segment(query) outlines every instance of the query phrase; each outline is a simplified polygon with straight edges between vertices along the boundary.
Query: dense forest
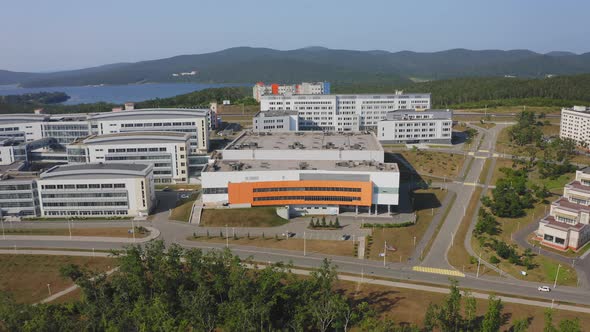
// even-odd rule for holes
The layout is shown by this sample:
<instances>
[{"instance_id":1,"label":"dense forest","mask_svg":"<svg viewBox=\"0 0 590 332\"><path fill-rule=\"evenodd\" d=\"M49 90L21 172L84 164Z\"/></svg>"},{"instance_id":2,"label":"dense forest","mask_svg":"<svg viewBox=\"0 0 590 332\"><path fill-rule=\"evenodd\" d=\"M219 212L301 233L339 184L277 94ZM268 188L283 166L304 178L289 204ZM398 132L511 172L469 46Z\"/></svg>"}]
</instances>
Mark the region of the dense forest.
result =
<instances>
[{"instance_id":1,"label":"dense forest","mask_svg":"<svg viewBox=\"0 0 590 332\"><path fill-rule=\"evenodd\" d=\"M333 93L391 93L398 89L407 92L428 92L432 94L433 108L477 108L503 106L550 106L563 107L578 104L590 103L590 74L570 76L562 76L540 79L500 78L461 78L414 83L405 85L368 85L364 84L354 85L337 85L333 87Z\"/></svg>"},{"instance_id":2,"label":"dense forest","mask_svg":"<svg viewBox=\"0 0 590 332\"><path fill-rule=\"evenodd\" d=\"M8 95L0 96L0 111L3 113L12 113L21 112L24 110L31 113L33 108L42 107L62 103L68 100L70 97L66 94L62 92L39 92L37 93L30 93L18 95Z\"/></svg>"},{"instance_id":3,"label":"dense forest","mask_svg":"<svg viewBox=\"0 0 590 332\"><path fill-rule=\"evenodd\" d=\"M455 282L451 284L450 293L441 304L425 306L426 311L415 314L424 316L424 323L421 327L398 324L386 318L381 318L371 304L346 296L336 287L337 275L335 266L325 261L319 269L312 271L308 277L300 277L292 273L289 266L280 263L256 268L253 262L242 261L228 250L204 252L199 249L184 249L176 244L165 248L163 241L149 242L145 247L131 246L117 256L119 270L108 278L103 274L97 274L75 265L63 266L61 273L73 281L82 289L82 300L74 303L29 305L14 303L6 294L0 294L0 330L19 331L232 331L240 332L257 331L345 331L353 329L360 331L394 332L399 331L417 332L438 330L447 331L498 331L504 322L502 300L490 295L485 316L476 315L476 299L468 294L461 294ZM513 331L527 331L529 319L514 320ZM571 328L563 331L581 331L578 320L563 320L559 325L566 324ZM555 327L550 331L560 331Z\"/></svg>"},{"instance_id":4,"label":"dense forest","mask_svg":"<svg viewBox=\"0 0 590 332\"><path fill-rule=\"evenodd\" d=\"M569 76L562 76L540 79L499 78L461 78L404 84L375 83L369 84L335 84L332 89L333 93L392 93L397 90L402 90L406 92L428 92L432 94L433 108L450 108L454 109L508 106L536 106L569 107L575 105L590 104L590 74ZM208 107L210 101L231 100L233 104L240 104L251 105L256 103L251 97L251 87L228 87L207 89L173 97L149 100L136 103L138 108L153 107ZM22 102L31 99L26 96L19 97L9 100L0 99L0 113L31 112L35 108L42 106L50 113L87 112L100 112L109 111L117 105L106 103L85 104L77 105L62 105L54 103L64 94L45 99L40 97L33 102Z\"/></svg>"}]
</instances>

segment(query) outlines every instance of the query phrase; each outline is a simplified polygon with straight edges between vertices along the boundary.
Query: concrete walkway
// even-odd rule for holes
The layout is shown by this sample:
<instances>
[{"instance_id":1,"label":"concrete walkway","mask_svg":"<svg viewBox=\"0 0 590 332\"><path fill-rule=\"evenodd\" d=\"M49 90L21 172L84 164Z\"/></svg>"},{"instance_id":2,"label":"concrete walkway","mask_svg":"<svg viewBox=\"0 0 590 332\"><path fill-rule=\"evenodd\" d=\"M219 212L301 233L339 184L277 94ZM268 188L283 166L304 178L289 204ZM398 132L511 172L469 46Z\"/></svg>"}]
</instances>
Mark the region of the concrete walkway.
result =
<instances>
[{"instance_id":1,"label":"concrete walkway","mask_svg":"<svg viewBox=\"0 0 590 332\"><path fill-rule=\"evenodd\" d=\"M160 237L160 232L157 228L151 227L146 227L150 232L149 236L143 237L130 238L114 237L83 236L67 236L45 235L8 235L0 236L0 239L5 240L23 240L46 241L50 240L53 241L67 241L90 242L120 243L144 243Z\"/></svg>"}]
</instances>

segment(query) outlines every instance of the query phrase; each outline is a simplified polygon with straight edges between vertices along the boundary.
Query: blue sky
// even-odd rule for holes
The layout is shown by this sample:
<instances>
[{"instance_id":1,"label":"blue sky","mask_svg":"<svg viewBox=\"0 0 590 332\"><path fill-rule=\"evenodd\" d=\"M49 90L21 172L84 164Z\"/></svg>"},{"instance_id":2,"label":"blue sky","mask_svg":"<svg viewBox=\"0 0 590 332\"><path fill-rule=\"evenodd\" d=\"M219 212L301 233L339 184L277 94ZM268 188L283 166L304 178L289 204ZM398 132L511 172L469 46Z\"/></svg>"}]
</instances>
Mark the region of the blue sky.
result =
<instances>
[{"instance_id":1,"label":"blue sky","mask_svg":"<svg viewBox=\"0 0 590 332\"><path fill-rule=\"evenodd\" d=\"M24 71L40 71L78 68L110 63L153 59L183 54L205 53L236 46L266 47L285 50L315 45L332 48L365 50L374 49L388 50L437 51L453 48L486 49L529 49L539 52L562 50L582 53L590 51L589 35L590 27L586 16L590 10L590 1L582 0L379 0L271 0L167 0L4 0L0 10L0 69Z\"/></svg>"}]
</instances>

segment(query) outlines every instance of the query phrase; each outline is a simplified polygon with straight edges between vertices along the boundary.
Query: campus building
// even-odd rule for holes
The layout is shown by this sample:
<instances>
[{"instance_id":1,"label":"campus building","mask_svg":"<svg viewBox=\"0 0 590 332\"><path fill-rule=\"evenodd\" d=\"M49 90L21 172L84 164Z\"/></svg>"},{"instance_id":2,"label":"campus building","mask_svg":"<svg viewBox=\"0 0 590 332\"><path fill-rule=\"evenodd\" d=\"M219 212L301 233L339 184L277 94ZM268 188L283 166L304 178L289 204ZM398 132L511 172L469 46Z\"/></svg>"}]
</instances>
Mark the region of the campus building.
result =
<instances>
[{"instance_id":1,"label":"campus building","mask_svg":"<svg viewBox=\"0 0 590 332\"><path fill-rule=\"evenodd\" d=\"M69 165L55 166L42 173L37 181L37 186L39 193L39 205L41 217L63 217L74 216L89 217L112 216L147 216L155 205L155 198L153 166L142 164L117 164L90 163L90 164Z\"/></svg>"},{"instance_id":2,"label":"campus building","mask_svg":"<svg viewBox=\"0 0 590 332\"><path fill-rule=\"evenodd\" d=\"M582 106L575 106L572 108L563 108L561 112L560 133L560 137L564 139L572 139L579 145L586 148L590 148L590 107Z\"/></svg>"},{"instance_id":3,"label":"campus building","mask_svg":"<svg viewBox=\"0 0 590 332\"><path fill-rule=\"evenodd\" d=\"M23 172L19 171L20 166L14 169L2 171L0 175L0 218L15 217L38 216L40 212L38 189L36 181L39 176L33 172Z\"/></svg>"},{"instance_id":4,"label":"campus building","mask_svg":"<svg viewBox=\"0 0 590 332\"><path fill-rule=\"evenodd\" d=\"M576 172L575 180L567 184L564 189L564 195L552 203L549 215L540 220L538 229L536 234L542 244L548 246L562 250L570 249L577 250L586 244L590 239L590 166Z\"/></svg>"},{"instance_id":5,"label":"campus building","mask_svg":"<svg viewBox=\"0 0 590 332\"><path fill-rule=\"evenodd\" d=\"M270 84L266 85L262 82L258 82L253 88L253 98L260 102L261 96L268 95L281 95L306 94L312 95L323 94L330 94L330 83L326 82L316 82L314 83L304 82L300 84L280 85L281 84Z\"/></svg>"},{"instance_id":6,"label":"campus building","mask_svg":"<svg viewBox=\"0 0 590 332\"><path fill-rule=\"evenodd\" d=\"M406 94L398 91L394 94L368 95L263 95L260 100L260 108L261 112L272 111L297 111L299 116L299 130L344 131L357 131L377 127L379 122L385 119L388 112L399 110L410 110L423 111L431 108L430 94Z\"/></svg>"},{"instance_id":7,"label":"campus building","mask_svg":"<svg viewBox=\"0 0 590 332\"><path fill-rule=\"evenodd\" d=\"M377 138L383 143L395 144L396 143L428 143L451 144L452 132L452 110L428 110L424 111L408 110L400 110L387 113L385 119L378 122L377 131L378 129Z\"/></svg>"},{"instance_id":8,"label":"campus building","mask_svg":"<svg viewBox=\"0 0 590 332\"><path fill-rule=\"evenodd\" d=\"M117 108L111 112L82 114L51 115L45 114L20 114L0 115L0 137L11 138L20 142L30 142L45 138L54 138L58 143L63 145L71 143L81 137L129 132L154 131L180 132L190 134L190 149L189 154L194 155L206 153L209 148L209 140L208 133L210 120L212 116L209 109L157 108L149 109L135 109L133 104L127 103L125 109Z\"/></svg>"},{"instance_id":9,"label":"campus building","mask_svg":"<svg viewBox=\"0 0 590 332\"><path fill-rule=\"evenodd\" d=\"M362 133L287 132L283 133L244 133L212 159L202 173L203 201L205 206L225 205L236 206L287 206L293 214L337 214L345 211L379 213L389 212L399 203L399 171L397 164L384 162L383 150L374 135Z\"/></svg>"},{"instance_id":10,"label":"campus building","mask_svg":"<svg viewBox=\"0 0 590 332\"><path fill-rule=\"evenodd\" d=\"M299 119L297 111L269 111L265 112L259 112L254 115L253 120L253 132L277 132L298 131L299 129L298 123Z\"/></svg>"},{"instance_id":11,"label":"campus building","mask_svg":"<svg viewBox=\"0 0 590 332\"><path fill-rule=\"evenodd\" d=\"M102 135L94 135L76 140L67 146L67 160L68 164L83 163L123 163L127 164L136 163L148 164L153 166L154 181L159 184L164 183L187 183L189 178L189 170L188 153L190 148L189 141L190 133L168 132L128 132Z\"/></svg>"}]
</instances>

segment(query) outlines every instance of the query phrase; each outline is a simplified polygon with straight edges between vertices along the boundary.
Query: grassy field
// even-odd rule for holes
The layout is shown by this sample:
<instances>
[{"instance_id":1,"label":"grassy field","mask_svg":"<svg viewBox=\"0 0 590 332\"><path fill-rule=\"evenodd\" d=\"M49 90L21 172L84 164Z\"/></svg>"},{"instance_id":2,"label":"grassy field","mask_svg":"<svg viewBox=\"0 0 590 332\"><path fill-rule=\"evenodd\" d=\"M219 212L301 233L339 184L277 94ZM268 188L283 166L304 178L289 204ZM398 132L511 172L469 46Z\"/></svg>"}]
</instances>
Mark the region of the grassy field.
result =
<instances>
[{"instance_id":1,"label":"grassy field","mask_svg":"<svg viewBox=\"0 0 590 332\"><path fill-rule=\"evenodd\" d=\"M490 129L496 126L496 124L491 122L483 122L485 123L477 122L473 122L472 125L485 129Z\"/></svg>"},{"instance_id":2,"label":"grassy field","mask_svg":"<svg viewBox=\"0 0 590 332\"><path fill-rule=\"evenodd\" d=\"M416 237L416 244L420 241L433 218L440 210L440 205L448 192L437 189L428 189L426 190L418 190L414 192L414 205L417 215L417 221L415 225L406 227L375 229L372 235L373 241L368 259L379 260L384 260L378 255L383 251L385 240L390 245L398 249L394 252L388 252L387 257L387 261L399 262L401 256L402 261L407 260L414 250L414 237Z\"/></svg>"},{"instance_id":3,"label":"grassy field","mask_svg":"<svg viewBox=\"0 0 590 332\"><path fill-rule=\"evenodd\" d=\"M487 158L483 166L482 170L478 179L478 183L484 184L488 175L489 170L491 166L492 160L489 158Z\"/></svg>"},{"instance_id":4,"label":"grassy field","mask_svg":"<svg viewBox=\"0 0 590 332\"><path fill-rule=\"evenodd\" d=\"M194 191L199 190L201 189L201 185L197 184L159 184L155 186L156 191L157 190L162 190L166 188L176 191L181 190L179 191L186 190L190 190Z\"/></svg>"},{"instance_id":5,"label":"grassy field","mask_svg":"<svg viewBox=\"0 0 590 332\"><path fill-rule=\"evenodd\" d=\"M517 278L524 280L550 283L554 281L559 262L550 258L540 255L535 255L533 260L536 267L527 271L528 276L522 276L520 272L526 269L525 267L512 264L503 259L498 265L499 268ZM530 222L536 223L540 217L546 214L548 210L547 204L537 203L532 209L528 209L526 215L520 218L496 218L499 223L501 230L500 234L494 237L510 244L516 244L512 239L512 234L518 231L520 227L524 227ZM562 266L559 273L558 280L558 284L573 286L577 285L577 275L575 269L569 266ZM488 261L492 255L497 255L489 248L481 248L478 240L472 237L472 245L476 253L482 252L482 257ZM525 250L519 247L517 252L521 253Z\"/></svg>"},{"instance_id":6,"label":"grassy field","mask_svg":"<svg viewBox=\"0 0 590 332\"><path fill-rule=\"evenodd\" d=\"M404 159L413 166L416 171L420 174L452 178L456 177L458 175L465 160L464 155L458 154L452 154L440 152L422 151L397 151L398 156Z\"/></svg>"},{"instance_id":7,"label":"grassy field","mask_svg":"<svg viewBox=\"0 0 590 332\"><path fill-rule=\"evenodd\" d=\"M458 112L462 112L483 113L483 114L488 113L519 113L524 110L524 106L501 106L499 107L494 107L474 109L458 109L454 111ZM526 111L533 111L537 113L556 114L560 114L561 109L558 107L546 107L526 106Z\"/></svg>"},{"instance_id":8,"label":"grassy field","mask_svg":"<svg viewBox=\"0 0 590 332\"><path fill-rule=\"evenodd\" d=\"M278 249L298 251L303 252L304 246L303 239L297 238L291 238L287 239L279 237L277 240L273 235L269 235L263 239L262 237L252 237L248 238L246 234L239 234L238 239L234 239L234 236L229 236L229 245L239 245L260 247ZM352 239L343 241L327 240L311 240L307 239L305 245L307 254L318 253L327 255L348 256L354 256L354 245ZM226 243L226 237L219 237L220 234L211 234L209 238L201 232L197 237L189 237L188 240L218 243Z\"/></svg>"},{"instance_id":9,"label":"grassy field","mask_svg":"<svg viewBox=\"0 0 590 332\"><path fill-rule=\"evenodd\" d=\"M222 227L226 225L233 227L269 227L282 225L288 222L277 215L275 207L255 207L251 208L246 208L232 209L228 208L220 209L204 209L202 215L200 224L204 226L215 226Z\"/></svg>"},{"instance_id":10,"label":"grassy field","mask_svg":"<svg viewBox=\"0 0 590 332\"><path fill-rule=\"evenodd\" d=\"M1 254L0 259L0 291L5 291L11 294L17 302L28 303L33 303L41 300L49 296L47 284L49 283L52 293L56 293L74 284L69 280L63 279L60 275L59 271L62 266L69 264L74 264L82 266L95 271L105 272L113 268L115 263L115 259L100 257L81 257L59 256L33 255L7 255Z\"/></svg>"},{"instance_id":11,"label":"grassy field","mask_svg":"<svg viewBox=\"0 0 590 332\"><path fill-rule=\"evenodd\" d=\"M224 117L228 115L229 114L241 114L248 115L252 116L260 110L260 106L258 105L218 105L217 109L217 113L220 115L224 115Z\"/></svg>"},{"instance_id":12,"label":"grassy field","mask_svg":"<svg viewBox=\"0 0 590 332\"><path fill-rule=\"evenodd\" d=\"M120 227L98 228L76 228L74 225L71 230L71 236L84 236L107 237L117 237L132 238L133 234L129 232L131 228L129 227ZM65 228L13 228L5 227L4 231L6 235L43 235L66 236L70 235L69 229L64 225ZM137 237L146 237L150 232L146 232L142 233L138 231L135 235Z\"/></svg>"},{"instance_id":13,"label":"grassy field","mask_svg":"<svg viewBox=\"0 0 590 332\"><path fill-rule=\"evenodd\" d=\"M185 199L179 200L176 207L171 211L170 215L170 219L178 221L189 222L191 215L193 205L199 194L194 194L189 197Z\"/></svg>"},{"instance_id":14,"label":"grassy field","mask_svg":"<svg viewBox=\"0 0 590 332\"><path fill-rule=\"evenodd\" d=\"M368 284L362 284L340 280L337 284L337 288L342 290L346 295L359 302L367 301L380 317L392 319L397 323L406 324L415 324L422 327L427 304L431 303L436 304L442 304L445 294L434 293L408 289ZM544 325L544 316L545 308L511 303L504 303L503 314L504 320L500 331L510 331L513 320L529 318L531 322L528 331L543 331ZM590 322L590 315L561 310L553 312L553 324L557 326L560 320L580 318L580 326L588 326ZM487 300L477 299L477 314L482 319L487 309Z\"/></svg>"},{"instance_id":15,"label":"grassy field","mask_svg":"<svg viewBox=\"0 0 590 332\"><path fill-rule=\"evenodd\" d=\"M459 228L455 237L455 243L450 248L447 254L447 258L450 264L460 271L473 273L477 273L477 262L473 260L471 255L467 251L464 244L464 241L467 235L468 229L473 217L476 212L476 207L483 189L479 187L475 188L475 189L468 206L466 210L466 213L462 220ZM484 266L480 268L480 275L498 275L495 271L488 269Z\"/></svg>"}]
</instances>

